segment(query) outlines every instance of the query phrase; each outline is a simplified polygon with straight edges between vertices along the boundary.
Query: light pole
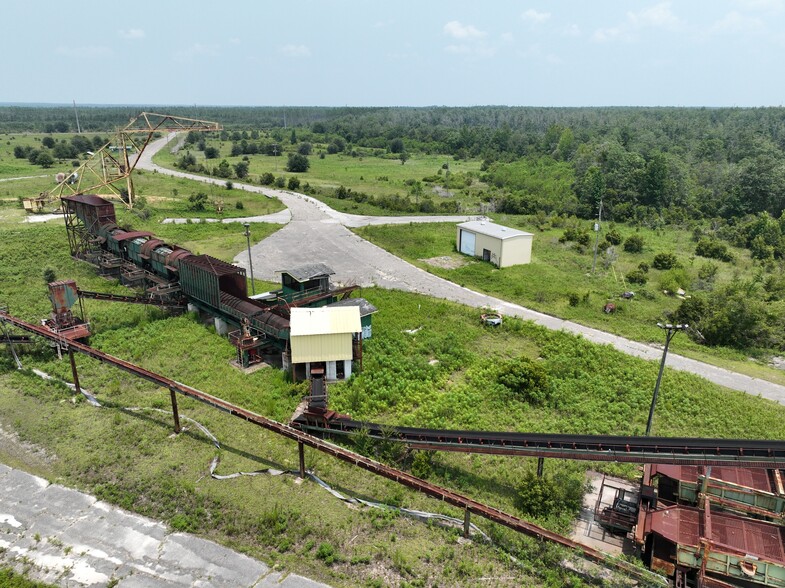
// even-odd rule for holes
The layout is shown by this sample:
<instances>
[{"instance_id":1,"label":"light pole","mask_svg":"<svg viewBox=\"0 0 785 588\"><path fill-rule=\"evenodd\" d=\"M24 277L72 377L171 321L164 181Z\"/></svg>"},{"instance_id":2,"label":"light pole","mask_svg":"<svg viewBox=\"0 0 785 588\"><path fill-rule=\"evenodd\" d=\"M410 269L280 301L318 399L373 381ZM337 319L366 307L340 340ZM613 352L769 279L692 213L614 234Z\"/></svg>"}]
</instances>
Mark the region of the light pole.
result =
<instances>
[{"instance_id":1,"label":"light pole","mask_svg":"<svg viewBox=\"0 0 785 588\"><path fill-rule=\"evenodd\" d=\"M251 256L250 233L250 223L246 222L242 224L245 228L245 235L247 239L247 246L249 262L250 273L252 290L252 294L255 295L255 285L253 271L252 260Z\"/></svg>"},{"instance_id":2,"label":"light pole","mask_svg":"<svg viewBox=\"0 0 785 588\"><path fill-rule=\"evenodd\" d=\"M666 341L656 382L646 428L645 436L649 436L651 430L655 407L657 400L661 381L666 361L667 354L670 342L677 332L688 329L690 325L684 324L678 324L674 325L669 323L657 323L657 326L666 331Z\"/></svg>"}]
</instances>

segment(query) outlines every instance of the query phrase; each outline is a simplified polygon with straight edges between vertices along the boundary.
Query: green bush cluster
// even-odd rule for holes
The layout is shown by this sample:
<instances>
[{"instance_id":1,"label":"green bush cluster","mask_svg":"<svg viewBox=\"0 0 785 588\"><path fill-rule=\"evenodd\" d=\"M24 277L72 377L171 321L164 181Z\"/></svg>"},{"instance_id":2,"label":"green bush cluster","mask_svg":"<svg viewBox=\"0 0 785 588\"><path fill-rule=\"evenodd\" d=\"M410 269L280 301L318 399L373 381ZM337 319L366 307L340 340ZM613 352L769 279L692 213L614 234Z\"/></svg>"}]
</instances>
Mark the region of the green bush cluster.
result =
<instances>
[{"instance_id":1,"label":"green bush cluster","mask_svg":"<svg viewBox=\"0 0 785 588\"><path fill-rule=\"evenodd\" d=\"M624 251L631 253L639 253L643 251L644 243L644 239L639 235L630 235L624 242L623 247Z\"/></svg>"},{"instance_id":2,"label":"green bush cluster","mask_svg":"<svg viewBox=\"0 0 785 588\"><path fill-rule=\"evenodd\" d=\"M735 259L732 254L728 249L727 245L716 239L706 238L702 238L696 245L695 253L699 256L727 262L731 262Z\"/></svg>"},{"instance_id":3,"label":"green bush cluster","mask_svg":"<svg viewBox=\"0 0 785 588\"><path fill-rule=\"evenodd\" d=\"M542 404L549 399L549 388L547 372L542 365L524 356L502 363L497 380L522 400L537 405Z\"/></svg>"}]
</instances>

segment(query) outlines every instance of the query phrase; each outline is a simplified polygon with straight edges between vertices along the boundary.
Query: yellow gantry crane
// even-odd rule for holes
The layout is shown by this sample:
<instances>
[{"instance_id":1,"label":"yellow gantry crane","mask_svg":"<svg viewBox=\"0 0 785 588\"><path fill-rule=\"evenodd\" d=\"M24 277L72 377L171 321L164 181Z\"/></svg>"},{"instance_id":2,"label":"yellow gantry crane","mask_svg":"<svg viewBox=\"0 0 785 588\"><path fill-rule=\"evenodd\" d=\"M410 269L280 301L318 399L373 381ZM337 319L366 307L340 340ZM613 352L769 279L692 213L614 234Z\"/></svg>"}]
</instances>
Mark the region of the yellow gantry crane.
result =
<instances>
[{"instance_id":1,"label":"yellow gantry crane","mask_svg":"<svg viewBox=\"0 0 785 588\"><path fill-rule=\"evenodd\" d=\"M105 187L132 209L136 197L131 174L139 161L142 153L157 133L187 132L194 131L205 132L223 130L219 123L164 114L142 112L114 135L110 141L92 154L88 159L55 187L50 196L56 198L78 194L95 193ZM113 185L122 180L126 181L126 191Z\"/></svg>"}]
</instances>

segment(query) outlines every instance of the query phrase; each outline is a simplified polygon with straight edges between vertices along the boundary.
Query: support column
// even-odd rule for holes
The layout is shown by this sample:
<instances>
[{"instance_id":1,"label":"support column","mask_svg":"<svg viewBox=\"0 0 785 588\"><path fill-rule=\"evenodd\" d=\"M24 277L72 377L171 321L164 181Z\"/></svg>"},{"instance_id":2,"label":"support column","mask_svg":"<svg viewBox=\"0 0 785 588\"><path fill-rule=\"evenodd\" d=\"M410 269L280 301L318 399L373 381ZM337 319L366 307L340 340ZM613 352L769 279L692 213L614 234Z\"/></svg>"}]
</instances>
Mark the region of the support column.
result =
<instances>
[{"instance_id":1,"label":"support column","mask_svg":"<svg viewBox=\"0 0 785 588\"><path fill-rule=\"evenodd\" d=\"M465 510L464 516L463 535L465 538L469 538L470 534L470 511L467 507Z\"/></svg>"},{"instance_id":2,"label":"support column","mask_svg":"<svg viewBox=\"0 0 785 588\"><path fill-rule=\"evenodd\" d=\"M72 348L69 346L68 350L70 363L72 371L73 381L75 387L76 393L81 394L82 392L80 386L74 355Z\"/></svg>"},{"instance_id":3,"label":"support column","mask_svg":"<svg viewBox=\"0 0 785 588\"><path fill-rule=\"evenodd\" d=\"M170 395L172 404L172 408L174 420L174 431L179 434L181 431L181 427L179 417L176 393L174 389L170 389Z\"/></svg>"},{"instance_id":4,"label":"support column","mask_svg":"<svg viewBox=\"0 0 785 588\"><path fill-rule=\"evenodd\" d=\"M305 477L305 466L304 449L304 445L302 442L298 442L299 464L299 477L303 480Z\"/></svg>"},{"instance_id":5,"label":"support column","mask_svg":"<svg viewBox=\"0 0 785 588\"><path fill-rule=\"evenodd\" d=\"M543 476L544 458L542 457L538 457L537 470L537 477L540 478Z\"/></svg>"}]
</instances>

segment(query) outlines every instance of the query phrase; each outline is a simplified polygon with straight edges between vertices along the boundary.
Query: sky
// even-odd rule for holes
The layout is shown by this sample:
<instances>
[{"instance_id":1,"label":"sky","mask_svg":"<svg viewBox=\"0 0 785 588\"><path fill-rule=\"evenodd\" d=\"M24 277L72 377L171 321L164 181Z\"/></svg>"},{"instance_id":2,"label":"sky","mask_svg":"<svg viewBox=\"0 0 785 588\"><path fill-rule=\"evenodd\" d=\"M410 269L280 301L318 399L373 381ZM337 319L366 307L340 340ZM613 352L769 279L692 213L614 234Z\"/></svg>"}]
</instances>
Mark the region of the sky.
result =
<instances>
[{"instance_id":1,"label":"sky","mask_svg":"<svg viewBox=\"0 0 785 588\"><path fill-rule=\"evenodd\" d=\"M475 0L302 0L273 2L266 0L137 0L130 2L39 0L31 4L17 1L5 3L2 10L0 102L162 105L339 106L461 106L484 105L535 106L778 106L785 103L785 0L539 0L535 1Z\"/></svg>"}]
</instances>

